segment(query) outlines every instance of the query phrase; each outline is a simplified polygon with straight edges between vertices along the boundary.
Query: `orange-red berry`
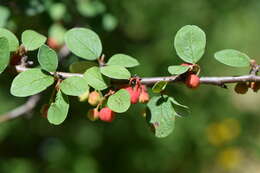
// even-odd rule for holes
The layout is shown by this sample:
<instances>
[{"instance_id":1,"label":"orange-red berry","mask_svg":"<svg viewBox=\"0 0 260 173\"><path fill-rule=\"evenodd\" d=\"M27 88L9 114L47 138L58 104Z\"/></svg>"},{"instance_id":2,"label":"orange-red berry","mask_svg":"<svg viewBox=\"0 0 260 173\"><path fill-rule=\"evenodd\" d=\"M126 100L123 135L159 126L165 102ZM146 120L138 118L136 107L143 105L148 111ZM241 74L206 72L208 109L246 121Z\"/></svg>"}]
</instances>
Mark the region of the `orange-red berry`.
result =
<instances>
[{"instance_id":1,"label":"orange-red berry","mask_svg":"<svg viewBox=\"0 0 260 173\"><path fill-rule=\"evenodd\" d=\"M149 97L149 93L148 95L147 89L145 85L141 85L141 92L139 98L139 102L142 103L147 103L148 102L150 98Z\"/></svg>"},{"instance_id":2,"label":"orange-red berry","mask_svg":"<svg viewBox=\"0 0 260 173\"><path fill-rule=\"evenodd\" d=\"M255 92L257 92L260 88L260 82L251 82L250 84L250 88Z\"/></svg>"},{"instance_id":3,"label":"orange-red berry","mask_svg":"<svg viewBox=\"0 0 260 173\"><path fill-rule=\"evenodd\" d=\"M100 120L104 121L105 122L112 122L114 120L115 116L115 112L114 112L110 109L107 107L105 107L101 109L99 113L99 116Z\"/></svg>"},{"instance_id":4,"label":"orange-red berry","mask_svg":"<svg viewBox=\"0 0 260 173\"><path fill-rule=\"evenodd\" d=\"M185 82L187 87L194 89L199 87L200 83L200 78L195 74L189 74L188 77L187 77Z\"/></svg>"},{"instance_id":5,"label":"orange-red berry","mask_svg":"<svg viewBox=\"0 0 260 173\"><path fill-rule=\"evenodd\" d=\"M249 86L245 83L237 83L234 89L236 93L241 94L245 94L248 90Z\"/></svg>"},{"instance_id":6,"label":"orange-red berry","mask_svg":"<svg viewBox=\"0 0 260 173\"><path fill-rule=\"evenodd\" d=\"M131 98L131 102L132 104L136 104L139 100L139 98L141 91L140 86L136 85L135 85L133 89L131 86L129 86L125 88L129 93Z\"/></svg>"},{"instance_id":7,"label":"orange-red berry","mask_svg":"<svg viewBox=\"0 0 260 173\"><path fill-rule=\"evenodd\" d=\"M58 50L60 47L59 43L56 41L57 40L51 37L49 37L47 41L47 45L51 48L55 50Z\"/></svg>"},{"instance_id":8,"label":"orange-red berry","mask_svg":"<svg viewBox=\"0 0 260 173\"><path fill-rule=\"evenodd\" d=\"M99 112L97 108L93 109L91 109L89 110L87 115L90 120L93 121L97 120L99 117Z\"/></svg>"},{"instance_id":9,"label":"orange-red berry","mask_svg":"<svg viewBox=\"0 0 260 173\"><path fill-rule=\"evenodd\" d=\"M88 103L93 106L95 106L99 104L102 98L101 97L100 93L96 91L91 91L93 92L89 93L88 98Z\"/></svg>"}]
</instances>

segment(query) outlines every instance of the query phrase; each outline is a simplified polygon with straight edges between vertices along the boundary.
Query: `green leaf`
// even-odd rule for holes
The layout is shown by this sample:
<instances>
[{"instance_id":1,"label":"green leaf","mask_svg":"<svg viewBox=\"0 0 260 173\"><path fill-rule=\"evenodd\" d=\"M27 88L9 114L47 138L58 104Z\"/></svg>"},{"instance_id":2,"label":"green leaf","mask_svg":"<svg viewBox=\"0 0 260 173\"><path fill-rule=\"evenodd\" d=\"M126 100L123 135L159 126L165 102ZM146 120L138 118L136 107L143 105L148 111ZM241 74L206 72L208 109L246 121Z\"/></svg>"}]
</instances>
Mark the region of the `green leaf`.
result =
<instances>
[{"instance_id":1,"label":"green leaf","mask_svg":"<svg viewBox=\"0 0 260 173\"><path fill-rule=\"evenodd\" d=\"M51 76L46 74L39 69L32 69L25 71L16 76L12 83L11 88L11 94L18 97L25 97L33 95L38 93L44 90L48 87L53 84L54 80L55 79Z\"/></svg>"},{"instance_id":2,"label":"green leaf","mask_svg":"<svg viewBox=\"0 0 260 173\"><path fill-rule=\"evenodd\" d=\"M70 77L61 82L60 88L62 91L64 93L68 95L74 96L78 96L82 94L88 90L89 90L89 87L87 82L84 78L75 76L71 77Z\"/></svg>"},{"instance_id":3,"label":"green leaf","mask_svg":"<svg viewBox=\"0 0 260 173\"><path fill-rule=\"evenodd\" d=\"M0 6L0 27L4 27L6 24L10 15L10 11L9 8L8 8L4 6Z\"/></svg>"},{"instance_id":4,"label":"green leaf","mask_svg":"<svg viewBox=\"0 0 260 173\"><path fill-rule=\"evenodd\" d=\"M176 50L179 57L186 62L193 63L197 63L204 53L206 45L206 36L203 30L202 31L199 27L192 25L187 25L183 27L176 33L174 44Z\"/></svg>"},{"instance_id":5,"label":"green leaf","mask_svg":"<svg viewBox=\"0 0 260 173\"><path fill-rule=\"evenodd\" d=\"M56 3L52 5L51 6L49 10L49 13L52 19L56 21L61 20L63 18L66 11L66 7L65 4L61 3Z\"/></svg>"},{"instance_id":6,"label":"green leaf","mask_svg":"<svg viewBox=\"0 0 260 173\"><path fill-rule=\"evenodd\" d=\"M8 65L9 63L10 53L8 40L4 37L0 37L0 75L3 72Z\"/></svg>"},{"instance_id":7,"label":"green leaf","mask_svg":"<svg viewBox=\"0 0 260 173\"><path fill-rule=\"evenodd\" d=\"M37 49L45 43L47 38L45 36L38 33L32 30L27 30L22 33L22 44L25 46L26 50L31 51L35 50Z\"/></svg>"},{"instance_id":8,"label":"green leaf","mask_svg":"<svg viewBox=\"0 0 260 173\"><path fill-rule=\"evenodd\" d=\"M152 127L154 131L156 137L162 138L167 136L173 131L176 113L173 108L171 102L168 98L168 96L162 95L164 96L160 96L152 97L150 101L148 102L147 107L148 107L150 111L150 115L146 117L148 121L148 122Z\"/></svg>"},{"instance_id":9,"label":"green leaf","mask_svg":"<svg viewBox=\"0 0 260 173\"><path fill-rule=\"evenodd\" d=\"M182 104L181 104L172 97L169 97L169 99L173 105L179 106L179 107L184 109L180 109L176 110L179 112L177 113L176 111L176 115L181 116L179 117L183 117L186 116L190 114L189 107Z\"/></svg>"},{"instance_id":10,"label":"green leaf","mask_svg":"<svg viewBox=\"0 0 260 173\"><path fill-rule=\"evenodd\" d=\"M76 55L84 59L91 60L95 60L100 57L102 50L102 45L99 37L96 33L89 29L83 28L73 28L66 32L65 37L65 42L69 49Z\"/></svg>"},{"instance_id":11,"label":"green leaf","mask_svg":"<svg viewBox=\"0 0 260 173\"><path fill-rule=\"evenodd\" d=\"M73 63L72 63L69 68L70 72L75 73L82 73L86 72L86 70L94 66L98 66L98 64L94 62L86 61L78 61Z\"/></svg>"},{"instance_id":12,"label":"green leaf","mask_svg":"<svg viewBox=\"0 0 260 173\"><path fill-rule=\"evenodd\" d=\"M116 17L110 14L105 14L104 16L103 14L102 23L103 27L106 31L110 31L114 30L117 26L118 25L118 21Z\"/></svg>"},{"instance_id":13,"label":"green leaf","mask_svg":"<svg viewBox=\"0 0 260 173\"><path fill-rule=\"evenodd\" d=\"M56 96L55 102L51 104L50 108L48 110L48 117L47 115L48 120L51 124L58 125L62 123L66 119L68 112L69 108L69 104L68 97L60 91L59 91Z\"/></svg>"},{"instance_id":14,"label":"green leaf","mask_svg":"<svg viewBox=\"0 0 260 173\"><path fill-rule=\"evenodd\" d=\"M190 67L188 66L174 65L173 66L169 66L168 68L168 72L173 75L179 75L184 73L188 71Z\"/></svg>"},{"instance_id":15,"label":"green leaf","mask_svg":"<svg viewBox=\"0 0 260 173\"><path fill-rule=\"evenodd\" d=\"M10 51L15 51L17 50L19 46L19 42L17 38L13 33L6 29L2 28L0 28L0 37L4 37L7 38L7 39L9 43L9 47Z\"/></svg>"},{"instance_id":16,"label":"green leaf","mask_svg":"<svg viewBox=\"0 0 260 173\"><path fill-rule=\"evenodd\" d=\"M88 84L96 90L103 90L107 88L107 85L104 80L101 74L99 67L91 67L91 68L87 70L84 74L84 77Z\"/></svg>"},{"instance_id":17,"label":"green leaf","mask_svg":"<svg viewBox=\"0 0 260 173\"><path fill-rule=\"evenodd\" d=\"M139 62L134 58L130 56L123 54L116 54L114 55L108 60L107 65L116 65L126 67L134 67L139 65Z\"/></svg>"},{"instance_id":18,"label":"green leaf","mask_svg":"<svg viewBox=\"0 0 260 173\"><path fill-rule=\"evenodd\" d=\"M164 91L168 83L164 81L159 81L157 82L153 85L152 90L154 93L159 93L163 91L163 89Z\"/></svg>"},{"instance_id":19,"label":"green leaf","mask_svg":"<svg viewBox=\"0 0 260 173\"><path fill-rule=\"evenodd\" d=\"M46 45L42 45L39 50L38 53L38 60L41 66L41 68L49 72L55 72L57 70L58 64L58 57L55 51L50 48Z\"/></svg>"},{"instance_id":20,"label":"green leaf","mask_svg":"<svg viewBox=\"0 0 260 173\"><path fill-rule=\"evenodd\" d=\"M118 79L129 79L131 76L130 72L124 67L123 66L113 65L109 65L107 66L101 67L101 73L106 76L111 78Z\"/></svg>"},{"instance_id":21,"label":"green leaf","mask_svg":"<svg viewBox=\"0 0 260 173\"><path fill-rule=\"evenodd\" d=\"M107 104L110 109L115 112L120 113L126 112L129 108L131 103L130 102L130 95L125 89L121 89L114 94L109 97L108 100Z\"/></svg>"},{"instance_id":22,"label":"green leaf","mask_svg":"<svg viewBox=\"0 0 260 173\"><path fill-rule=\"evenodd\" d=\"M216 60L226 65L234 67L246 67L250 66L250 58L245 54L236 50L231 49L227 49L215 53L215 55L214 55Z\"/></svg>"}]
</instances>

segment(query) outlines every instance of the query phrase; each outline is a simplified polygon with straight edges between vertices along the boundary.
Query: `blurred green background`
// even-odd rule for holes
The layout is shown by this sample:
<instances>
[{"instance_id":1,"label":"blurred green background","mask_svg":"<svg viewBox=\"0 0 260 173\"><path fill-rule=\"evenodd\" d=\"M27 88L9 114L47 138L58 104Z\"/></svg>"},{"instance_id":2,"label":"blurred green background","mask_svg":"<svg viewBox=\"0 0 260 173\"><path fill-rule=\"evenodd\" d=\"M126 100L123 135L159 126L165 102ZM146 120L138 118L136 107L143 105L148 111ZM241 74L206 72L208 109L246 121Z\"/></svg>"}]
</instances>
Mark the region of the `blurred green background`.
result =
<instances>
[{"instance_id":1,"label":"blurred green background","mask_svg":"<svg viewBox=\"0 0 260 173\"><path fill-rule=\"evenodd\" d=\"M91 122L86 115L89 108L88 103L79 103L76 98L71 98L72 105L67 120L60 126L52 126L40 114L40 105L48 102L50 91L45 92L38 107L30 114L8 122L0 124L0 173L123 173L218 173L259 173L260 167L260 120L259 95L251 91L245 95L236 95L230 84L228 90L212 86L202 86L193 92L182 85L169 85L167 91L181 102L191 107L191 116L183 118L177 118L175 130L169 137L162 139L155 138L149 129L142 114L145 107L141 105L134 106L126 113L118 116L114 123ZM229 0L225 1L209 0L102 0L0 0L0 26L11 30L20 38L20 33L26 29L33 29L47 36L60 38L65 30L77 26L90 28L99 34L103 43L104 51L107 57L115 53L125 53L137 58L142 64L132 72L141 76L158 76L167 75L167 66L180 63L173 48L174 36L178 29L187 24L199 25L207 33L207 48L205 56L199 63L202 68L201 76L238 75L248 73L249 69L236 69L224 66L214 60L213 55L216 51L227 48L237 49L260 61L259 53L260 37L260 0ZM0 76L0 114L4 113L24 103L25 99L15 98L9 94L10 85L14 75L6 72ZM65 59L60 66L60 70L68 70L68 64L78 59L72 56ZM31 54L32 60L35 55Z\"/></svg>"}]
</instances>

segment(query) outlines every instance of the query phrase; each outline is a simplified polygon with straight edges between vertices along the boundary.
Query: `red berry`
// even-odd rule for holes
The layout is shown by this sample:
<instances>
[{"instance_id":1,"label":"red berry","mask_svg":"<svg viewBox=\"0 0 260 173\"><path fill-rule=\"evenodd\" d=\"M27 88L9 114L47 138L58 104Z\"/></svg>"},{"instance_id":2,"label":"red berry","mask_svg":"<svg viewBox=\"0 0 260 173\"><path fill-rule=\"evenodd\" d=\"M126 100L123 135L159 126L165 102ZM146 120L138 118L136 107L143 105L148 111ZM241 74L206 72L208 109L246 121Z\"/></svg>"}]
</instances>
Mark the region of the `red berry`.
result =
<instances>
[{"instance_id":1,"label":"red berry","mask_svg":"<svg viewBox=\"0 0 260 173\"><path fill-rule=\"evenodd\" d=\"M142 103L147 103L149 100L149 94L147 93L147 89L145 85L142 85L141 88L141 92L139 98L139 102Z\"/></svg>"},{"instance_id":2,"label":"red berry","mask_svg":"<svg viewBox=\"0 0 260 173\"><path fill-rule=\"evenodd\" d=\"M115 117L115 113L110 109L107 107L105 107L101 109L99 113L99 116L100 120L101 120L105 122L111 122L113 121Z\"/></svg>"},{"instance_id":3,"label":"red berry","mask_svg":"<svg viewBox=\"0 0 260 173\"><path fill-rule=\"evenodd\" d=\"M99 112L97 108L93 109L91 109L89 110L87 115L90 120L93 121L97 120L99 117Z\"/></svg>"},{"instance_id":4,"label":"red berry","mask_svg":"<svg viewBox=\"0 0 260 173\"><path fill-rule=\"evenodd\" d=\"M194 89L198 87L199 87L200 83L200 78L195 74L189 74L185 82L187 87Z\"/></svg>"},{"instance_id":5,"label":"red berry","mask_svg":"<svg viewBox=\"0 0 260 173\"><path fill-rule=\"evenodd\" d=\"M89 94L88 99L88 103L93 106L99 105L97 104L100 103L101 99L102 99L99 93L100 92L94 91L93 91Z\"/></svg>"},{"instance_id":6,"label":"red berry","mask_svg":"<svg viewBox=\"0 0 260 173\"><path fill-rule=\"evenodd\" d=\"M140 87L137 85L133 88L130 86L129 86L125 88L129 93L131 98L131 102L132 104L136 104L138 102L141 91Z\"/></svg>"}]
</instances>

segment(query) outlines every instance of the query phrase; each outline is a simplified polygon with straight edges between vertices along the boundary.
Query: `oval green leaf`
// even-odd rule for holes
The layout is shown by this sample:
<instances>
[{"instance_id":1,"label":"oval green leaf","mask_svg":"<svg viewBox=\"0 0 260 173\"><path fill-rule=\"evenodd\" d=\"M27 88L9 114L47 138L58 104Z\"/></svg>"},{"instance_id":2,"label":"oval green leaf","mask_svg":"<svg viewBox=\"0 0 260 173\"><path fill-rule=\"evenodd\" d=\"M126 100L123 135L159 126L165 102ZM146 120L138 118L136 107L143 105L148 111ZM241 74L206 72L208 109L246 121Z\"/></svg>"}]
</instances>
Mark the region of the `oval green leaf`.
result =
<instances>
[{"instance_id":1,"label":"oval green leaf","mask_svg":"<svg viewBox=\"0 0 260 173\"><path fill-rule=\"evenodd\" d=\"M6 29L2 28L0 28L0 37L4 37L7 38L7 39L9 43L9 47L10 51L15 51L17 50L19 46L19 42L17 38L13 33Z\"/></svg>"},{"instance_id":2,"label":"oval green leaf","mask_svg":"<svg viewBox=\"0 0 260 173\"><path fill-rule=\"evenodd\" d=\"M163 91L163 89L164 91L168 83L164 81L159 81L157 82L153 85L152 90L154 93L159 93Z\"/></svg>"},{"instance_id":3,"label":"oval green leaf","mask_svg":"<svg viewBox=\"0 0 260 173\"><path fill-rule=\"evenodd\" d=\"M98 64L94 62L88 61L78 61L73 63L72 63L69 68L70 72L75 73L82 73L86 72L86 70L94 66L98 66Z\"/></svg>"},{"instance_id":4,"label":"oval green leaf","mask_svg":"<svg viewBox=\"0 0 260 173\"><path fill-rule=\"evenodd\" d=\"M96 33L91 30L84 28L73 28L66 32L65 37L65 42L68 48L76 55L84 59L91 60L95 60L100 57L102 50L102 45L99 37Z\"/></svg>"},{"instance_id":5,"label":"oval green leaf","mask_svg":"<svg viewBox=\"0 0 260 173\"><path fill-rule=\"evenodd\" d=\"M38 53L37 58L38 56L38 60L41 66L41 68L49 72L55 72L57 70L58 64L58 57L55 51L50 48L46 45L42 45L39 50Z\"/></svg>"},{"instance_id":6,"label":"oval green leaf","mask_svg":"<svg viewBox=\"0 0 260 173\"><path fill-rule=\"evenodd\" d=\"M31 51L35 50L42 46L46 41L47 39L44 35L40 34L35 31L31 30L27 30L22 33L22 44L25 46L26 50Z\"/></svg>"},{"instance_id":7,"label":"oval green leaf","mask_svg":"<svg viewBox=\"0 0 260 173\"><path fill-rule=\"evenodd\" d=\"M174 128L175 120L176 113L172 106L170 99L168 99L168 97L164 95L165 96L160 96L152 97L150 101L148 102L147 106L150 111L150 115L146 117L148 121L148 122L152 127L154 131L156 137L160 138L167 137L172 132Z\"/></svg>"},{"instance_id":8,"label":"oval green leaf","mask_svg":"<svg viewBox=\"0 0 260 173\"><path fill-rule=\"evenodd\" d=\"M26 71L25 71L16 76L12 83L11 88L10 90L12 95L19 97L25 97L29 96L34 95L44 90L48 87L53 84L54 80L55 79L51 76L41 71L41 69L31 69Z\"/></svg>"},{"instance_id":9,"label":"oval green leaf","mask_svg":"<svg viewBox=\"0 0 260 173\"><path fill-rule=\"evenodd\" d=\"M108 60L107 65L117 65L125 67L134 67L139 65L139 62L134 58L130 56L123 54L116 54L114 55Z\"/></svg>"},{"instance_id":10,"label":"oval green leaf","mask_svg":"<svg viewBox=\"0 0 260 173\"><path fill-rule=\"evenodd\" d=\"M177 53L180 58L186 62L193 63L197 63L204 53L206 45L206 36L203 30L198 27L198 26L191 25L187 25L183 27L177 32L177 33L175 37L174 45Z\"/></svg>"},{"instance_id":11,"label":"oval green leaf","mask_svg":"<svg viewBox=\"0 0 260 173\"><path fill-rule=\"evenodd\" d=\"M176 65L172 65L174 66L169 66L168 68L168 72L173 75L179 75L184 73L188 71L190 67L186 66Z\"/></svg>"},{"instance_id":12,"label":"oval green leaf","mask_svg":"<svg viewBox=\"0 0 260 173\"><path fill-rule=\"evenodd\" d=\"M216 60L226 65L234 67L246 67L250 66L250 58L244 53L240 52L236 50L231 49L227 49L215 53L215 55L214 55Z\"/></svg>"},{"instance_id":13,"label":"oval green leaf","mask_svg":"<svg viewBox=\"0 0 260 173\"><path fill-rule=\"evenodd\" d=\"M108 99L107 105L111 110L115 112L120 113L126 112L129 108L131 103L130 102L130 94L124 89L120 89L120 90L115 93L116 94L111 95Z\"/></svg>"},{"instance_id":14,"label":"oval green leaf","mask_svg":"<svg viewBox=\"0 0 260 173\"><path fill-rule=\"evenodd\" d=\"M84 93L88 90L89 90L89 87L87 82L84 78L75 76L71 77L70 77L61 82L60 88L62 91L64 93L71 96L79 96Z\"/></svg>"},{"instance_id":15,"label":"oval green leaf","mask_svg":"<svg viewBox=\"0 0 260 173\"><path fill-rule=\"evenodd\" d=\"M47 118L50 123L56 125L58 125L62 123L66 118L68 113L69 107L69 101L67 96L60 91L59 91L56 96L55 101L56 102L52 103L48 110L48 114Z\"/></svg>"},{"instance_id":16,"label":"oval green leaf","mask_svg":"<svg viewBox=\"0 0 260 173\"><path fill-rule=\"evenodd\" d=\"M84 74L84 77L88 84L96 90L103 90L107 88L107 85L104 80L100 71L99 67L93 67L89 68Z\"/></svg>"},{"instance_id":17,"label":"oval green leaf","mask_svg":"<svg viewBox=\"0 0 260 173\"><path fill-rule=\"evenodd\" d=\"M123 66L113 65L109 65L107 66L101 67L101 73L106 76L114 79L129 79L131 76L130 72L124 67Z\"/></svg>"},{"instance_id":18,"label":"oval green leaf","mask_svg":"<svg viewBox=\"0 0 260 173\"><path fill-rule=\"evenodd\" d=\"M10 55L9 44L8 40L4 37L0 37L0 75L3 72L8 65L9 63Z\"/></svg>"}]
</instances>

